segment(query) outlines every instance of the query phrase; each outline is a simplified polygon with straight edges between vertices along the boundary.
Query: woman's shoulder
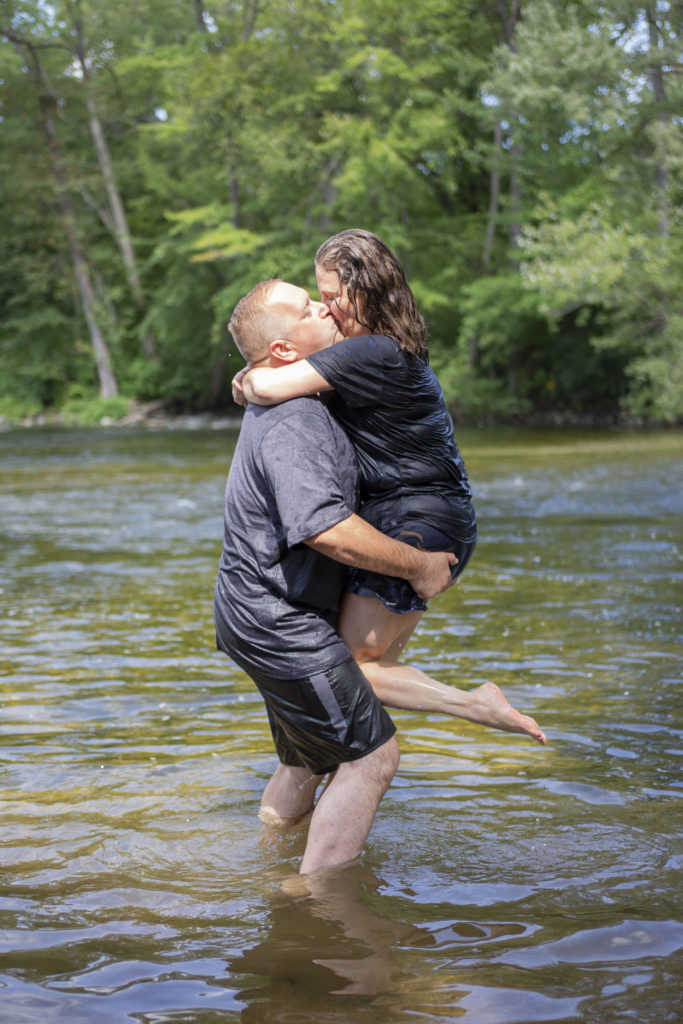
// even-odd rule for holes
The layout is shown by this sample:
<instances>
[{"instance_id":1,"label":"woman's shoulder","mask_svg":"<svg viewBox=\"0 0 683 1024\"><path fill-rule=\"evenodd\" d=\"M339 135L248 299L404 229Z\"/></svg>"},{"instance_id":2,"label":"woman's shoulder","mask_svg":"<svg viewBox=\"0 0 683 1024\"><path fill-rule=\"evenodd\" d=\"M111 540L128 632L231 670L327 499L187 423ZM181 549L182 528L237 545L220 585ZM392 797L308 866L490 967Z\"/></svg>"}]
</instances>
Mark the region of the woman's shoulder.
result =
<instances>
[{"instance_id":1,"label":"woman's shoulder","mask_svg":"<svg viewBox=\"0 0 683 1024\"><path fill-rule=\"evenodd\" d=\"M389 374L391 378L403 379L409 381L420 378L431 371L428 363L405 352L395 339L383 334L369 334L349 337L341 340L327 348L307 357L313 366L323 374L335 372L338 376L362 373L373 376Z\"/></svg>"},{"instance_id":2,"label":"woman's shoulder","mask_svg":"<svg viewBox=\"0 0 683 1024\"><path fill-rule=\"evenodd\" d=\"M402 353L400 348L394 340L384 335L368 335L349 336L337 342L325 349L308 357L312 364L347 366L359 365L363 366L382 365L388 365L402 359Z\"/></svg>"},{"instance_id":3,"label":"woman's shoulder","mask_svg":"<svg viewBox=\"0 0 683 1024\"><path fill-rule=\"evenodd\" d=\"M388 355L398 359L410 366L420 368L429 368L429 362L407 351L392 337L381 334L365 336L369 342Z\"/></svg>"},{"instance_id":4,"label":"woman's shoulder","mask_svg":"<svg viewBox=\"0 0 683 1024\"><path fill-rule=\"evenodd\" d=\"M370 348L385 347L399 347L395 341L386 335L380 334L361 334L363 335L349 336L334 344L333 348L346 347Z\"/></svg>"},{"instance_id":5,"label":"woman's shoulder","mask_svg":"<svg viewBox=\"0 0 683 1024\"><path fill-rule=\"evenodd\" d=\"M340 349L340 354L343 352L354 353L360 356L362 355L369 359L380 358L387 360L404 362L405 354L398 343L391 337L381 334L368 334L347 338L337 343L333 348Z\"/></svg>"}]
</instances>

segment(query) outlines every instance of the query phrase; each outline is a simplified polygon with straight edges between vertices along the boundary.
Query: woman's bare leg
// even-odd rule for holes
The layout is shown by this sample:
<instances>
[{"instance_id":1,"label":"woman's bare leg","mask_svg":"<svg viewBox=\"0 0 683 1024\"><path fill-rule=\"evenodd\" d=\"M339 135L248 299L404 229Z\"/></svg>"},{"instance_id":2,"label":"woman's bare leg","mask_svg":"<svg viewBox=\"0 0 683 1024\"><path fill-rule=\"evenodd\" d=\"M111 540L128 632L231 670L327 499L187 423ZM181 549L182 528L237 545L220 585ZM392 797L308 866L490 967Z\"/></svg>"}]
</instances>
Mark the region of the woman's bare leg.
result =
<instances>
[{"instance_id":1,"label":"woman's bare leg","mask_svg":"<svg viewBox=\"0 0 683 1024\"><path fill-rule=\"evenodd\" d=\"M545 736L533 719L518 712L509 703L500 689L490 681L471 691L463 691L439 682L412 666L399 664L396 660L421 618L421 611L402 614L391 612L379 599L352 594L345 594L339 624L339 632L380 700L387 706L400 709L442 713L500 730L528 735L544 746Z\"/></svg>"}]
</instances>

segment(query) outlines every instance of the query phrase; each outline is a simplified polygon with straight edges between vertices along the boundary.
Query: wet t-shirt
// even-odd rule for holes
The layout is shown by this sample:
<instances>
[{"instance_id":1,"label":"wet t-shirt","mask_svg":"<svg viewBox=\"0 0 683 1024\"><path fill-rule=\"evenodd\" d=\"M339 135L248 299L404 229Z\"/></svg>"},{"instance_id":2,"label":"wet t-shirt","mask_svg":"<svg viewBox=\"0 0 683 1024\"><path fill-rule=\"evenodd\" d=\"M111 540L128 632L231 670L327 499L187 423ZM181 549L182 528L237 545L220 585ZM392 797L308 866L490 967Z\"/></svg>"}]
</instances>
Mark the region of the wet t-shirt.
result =
<instances>
[{"instance_id":1,"label":"wet t-shirt","mask_svg":"<svg viewBox=\"0 0 683 1024\"><path fill-rule=\"evenodd\" d=\"M218 645L245 669L285 679L321 672L349 657L349 652L334 630L340 600L348 579L348 568L308 547L304 541L348 518L358 507L358 473L354 451L344 432L317 398L299 398L273 407L247 407L227 482L224 509L224 542L215 591L214 612Z\"/></svg>"},{"instance_id":2,"label":"wet t-shirt","mask_svg":"<svg viewBox=\"0 0 683 1024\"><path fill-rule=\"evenodd\" d=\"M476 540L476 519L465 465L454 438L452 421L446 409L440 384L429 364L408 355L390 338L379 335L349 338L306 358L334 389L327 405L353 442L358 458L361 483L361 515L380 531L397 522L426 520L454 539L466 542Z\"/></svg>"}]
</instances>

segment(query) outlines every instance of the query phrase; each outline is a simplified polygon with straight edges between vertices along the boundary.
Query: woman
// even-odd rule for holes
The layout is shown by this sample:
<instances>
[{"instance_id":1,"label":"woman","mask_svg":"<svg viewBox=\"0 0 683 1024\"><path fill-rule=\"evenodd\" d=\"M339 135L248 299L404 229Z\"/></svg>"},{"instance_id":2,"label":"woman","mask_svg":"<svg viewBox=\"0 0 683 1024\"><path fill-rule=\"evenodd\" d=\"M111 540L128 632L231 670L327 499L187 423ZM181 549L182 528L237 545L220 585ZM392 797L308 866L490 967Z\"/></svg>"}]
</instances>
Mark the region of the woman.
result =
<instances>
[{"instance_id":1,"label":"woman","mask_svg":"<svg viewBox=\"0 0 683 1024\"><path fill-rule=\"evenodd\" d=\"M404 542L431 550L453 551L458 560L453 573L454 579L465 569L477 540L475 516L465 466L457 447L440 385L428 362L426 327L397 258L381 239L367 231L352 229L335 235L322 245L316 256L316 277L322 298L345 340L300 361L281 368L255 368L234 382L250 403L270 404L306 394L330 392L329 408L348 433L358 455L361 485L361 515L378 530ZM534 720L513 710L496 684L486 683L469 693L440 683L414 668L396 661L427 607L406 581L354 569L340 615L339 632L382 701L390 707L444 713L503 730L528 734L543 745L546 739Z\"/></svg>"}]
</instances>

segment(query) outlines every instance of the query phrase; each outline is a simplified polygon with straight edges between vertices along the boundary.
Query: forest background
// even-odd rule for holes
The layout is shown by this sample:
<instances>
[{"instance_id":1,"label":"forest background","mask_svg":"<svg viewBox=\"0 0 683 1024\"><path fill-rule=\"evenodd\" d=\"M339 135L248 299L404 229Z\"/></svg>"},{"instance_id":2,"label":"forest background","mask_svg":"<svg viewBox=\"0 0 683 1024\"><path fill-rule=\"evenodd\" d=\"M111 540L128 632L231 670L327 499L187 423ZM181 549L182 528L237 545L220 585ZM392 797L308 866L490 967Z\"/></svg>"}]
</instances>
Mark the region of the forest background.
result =
<instances>
[{"instance_id":1,"label":"forest background","mask_svg":"<svg viewBox=\"0 0 683 1024\"><path fill-rule=\"evenodd\" d=\"M50 409L83 422L122 416L133 402L161 401L176 411L233 409L228 381L242 363L225 327L234 304L259 280L278 275L314 290L313 255L326 236L345 227L365 227L381 235L398 253L429 326L431 357L454 415L466 422L541 416L675 422L683 415L683 235L681 231L683 71L681 2L612 0L189 0L0 0L0 246L0 415L14 422Z\"/></svg>"}]
</instances>

